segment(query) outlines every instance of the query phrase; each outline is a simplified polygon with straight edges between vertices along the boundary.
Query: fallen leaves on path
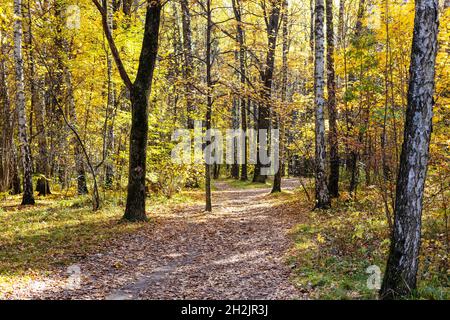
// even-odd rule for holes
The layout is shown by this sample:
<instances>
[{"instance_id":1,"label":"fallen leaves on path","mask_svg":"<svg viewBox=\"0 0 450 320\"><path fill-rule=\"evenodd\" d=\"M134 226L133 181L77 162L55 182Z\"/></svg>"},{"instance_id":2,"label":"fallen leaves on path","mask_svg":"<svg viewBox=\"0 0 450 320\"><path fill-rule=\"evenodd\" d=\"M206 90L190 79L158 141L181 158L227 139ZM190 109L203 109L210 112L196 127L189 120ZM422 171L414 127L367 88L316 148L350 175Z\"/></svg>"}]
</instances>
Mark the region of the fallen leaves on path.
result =
<instances>
[{"instance_id":1,"label":"fallen leaves on path","mask_svg":"<svg viewBox=\"0 0 450 320\"><path fill-rule=\"evenodd\" d=\"M202 205L188 205L169 212L157 214L149 213L155 222L140 230L114 239L101 251L83 258L77 263L81 272L79 287L67 288L68 276L65 269L52 275L36 290L21 293L19 298L58 299L293 299L306 298L289 282L291 271L285 262L285 254L291 243L287 232L292 226L300 221L302 208L298 204L286 203L268 195L268 189L233 189L224 182L216 182L216 190L213 194L213 213L205 213ZM292 189L297 186L295 179L284 180L284 184L287 189Z\"/></svg>"}]
</instances>

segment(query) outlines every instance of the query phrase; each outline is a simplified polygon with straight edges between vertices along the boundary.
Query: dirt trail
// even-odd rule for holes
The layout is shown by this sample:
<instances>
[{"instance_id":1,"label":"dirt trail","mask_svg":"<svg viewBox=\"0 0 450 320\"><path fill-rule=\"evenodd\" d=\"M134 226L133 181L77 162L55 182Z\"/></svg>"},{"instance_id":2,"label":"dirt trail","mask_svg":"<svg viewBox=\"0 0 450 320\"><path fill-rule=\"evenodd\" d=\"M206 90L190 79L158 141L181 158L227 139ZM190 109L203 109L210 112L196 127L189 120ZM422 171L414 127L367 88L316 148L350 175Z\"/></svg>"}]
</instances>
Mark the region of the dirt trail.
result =
<instances>
[{"instance_id":1,"label":"dirt trail","mask_svg":"<svg viewBox=\"0 0 450 320\"><path fill-rule=\"evenodd\" d=\"M265 188L251 189L233 189L224 182L215 182L216 189L213 193L213 213L207 214L203 212L203 205L189 205L176 212L157 216L155 226L115 239L103 252L87 257L78 263L82 275L79 288L66 289L61 283L67 283L67 276L61 278L60 285L56 279L49 290L41 290L33 298L50 299L147 299L298 299L305 298L289 283L290 269L284 261L286 251L291 244L286 231L302 218L297 209L267 199L269 190ZM295 179L287 179L283 181L283 189L292 189L298 185Z\"/></svg>"}]
</instances>

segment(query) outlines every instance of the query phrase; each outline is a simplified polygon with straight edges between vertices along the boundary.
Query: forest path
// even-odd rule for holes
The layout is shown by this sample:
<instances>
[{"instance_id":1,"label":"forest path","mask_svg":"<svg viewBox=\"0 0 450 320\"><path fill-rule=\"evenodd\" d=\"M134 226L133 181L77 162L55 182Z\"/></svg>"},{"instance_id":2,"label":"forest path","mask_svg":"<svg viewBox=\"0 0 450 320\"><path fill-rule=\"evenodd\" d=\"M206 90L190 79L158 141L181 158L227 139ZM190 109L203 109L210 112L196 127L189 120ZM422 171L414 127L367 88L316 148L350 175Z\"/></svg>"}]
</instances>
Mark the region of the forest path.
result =
<instances>
[{"instance_id":1,"label":"forest path","mask_svg":"<svg viewBox=\"0 0 450 320\"><path fill-rule=\"evenodd\" d=\"M157 215L153 226L114 240L103 252L86 257L78 265L81 271L81 283L78 289L64 289L41 292L38 298L87 299L289 299L300 299L304 297L289 281L291 271L285 262L285 254L291 243L287 231L302 218L297 209L268 195L270 188L234 189L225 182L215 182L216 191L213 192L213 213L205 213L202 205L187 205L174 212ZM283 179L283 190L291 190L298 186L298 179Z\"/></svg>"}]
</instances>

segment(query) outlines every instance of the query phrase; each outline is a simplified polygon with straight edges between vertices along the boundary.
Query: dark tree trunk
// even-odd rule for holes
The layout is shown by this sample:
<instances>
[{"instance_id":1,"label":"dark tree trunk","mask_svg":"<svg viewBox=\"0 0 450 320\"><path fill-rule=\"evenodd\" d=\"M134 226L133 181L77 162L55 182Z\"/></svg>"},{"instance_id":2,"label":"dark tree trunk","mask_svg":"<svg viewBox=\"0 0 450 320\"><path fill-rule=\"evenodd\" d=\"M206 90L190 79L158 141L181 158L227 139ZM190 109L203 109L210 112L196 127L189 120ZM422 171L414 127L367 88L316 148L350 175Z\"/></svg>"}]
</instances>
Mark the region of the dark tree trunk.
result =
<instances>
[{"instance_id":1,"label":"dark tree trunk","mask_svg":"<svg viewBox=\"0 0 450 320\"><path fill-rule=\"evenodd\" d=\"M270 124L270 114L271 94L274 68L276 44L279 25L280 11L281 7L276 0L272 0L270 7L270 11L267 17L267 12L264 13L267 20L267 35L268 41L267 45L268 47L267 51L266 62L263 68L260 72L260 77L262 81L263 85L261 92L261 99L263 101L259 104L257 124L258 124L258 130L269 130ZM254 170L253 182L266 183L267 175L262 174L261 171L263 165L260 158L260 152L262 141L260 141L260 135L257 133L257 161ZM268 146L267 140L264 145Z\"/></svg>"},{"instance_id":2,"label":"dark tree trunk","mask_svg":"<svg viewBox=\"0 0 450 320\"><path fill-rule=\"evenodd\" d=\"M215 179L219 179L220 175L220 171L221 165L216 163L215 162L214 167L213 178Z\"/></svg>"},{"instance_id":3,"label":"dark tree trunk","mask_svg":"<svg viewBox=\"0 0 450 320\"><path fill-rule=\"evenodd\" d=\"M2 105L2 121L0 124L2 129L1 134L0 158L1 162L0 173L0 192L4 192L11 188L11 185L13 181L14 174L14 165L17 169L17 165L15 162L15 148L13 147L14 143L13 122L12 124L13 115L11 111L11 103L8 88L6 58L4 51L5 43L0 43L0 101ZM13 194L20 194L20 178L18 192Z\"/></svg>"},{"instance_id":4,"label":"dark tree trunk","mask_svg":"<svg viewBox=\"0 0 450 320\"><path fill-rule=\"evenodd\" d=\"M55 17L53 45L54 67L54 71L49 72L50 83L49 92L51 96L50 103L51 110L49 114L53 118L48 122L51 126L49 134L53 140L53 159L50 160L55 164L61 188L64 189L68 187L68 171L69 169L67 155L64 151L68 149L68 137L70 134L70 129L64 125L64 113L66 109L62 107L66 104L65 70L67 69L67 59L70 54L69 41L64 33L65 23L65 1L55 1L53 8Z\"/></svg>"},{"instance_id":5,"label":"dark tree trunk","mask_svg":"<svg viewBox=\"0 0 450 320\"><path fill-rule=\"evenodd\" d=\"M363 19L365 15L366 6L365 4L365 0L360 0L359 2L357 14L357 18L355 28L355 33L354 35L357 40L360 37L363 30Z\"/></svg>"},{"instance_id":6,"label":"dark tree trunk","mask_svg":"<svg viewBox=\"0 0 450 320\"><path fill-rule=\"evenodd\" d=\"M349 192L352 193L356 190L358 184L359 172L358 164L359 158L359 152L358 150L359 146L351 145L346 141L346 169L350 175ZM365 0L359 0L356 20L353 37L352 38L353 46L359 51L361 50L363 30L363 20L365 16ZM344 99L347 134L347 138L349 138L349 134L353 129L355 125L353 108L351 107L347 108L347 101ZM354 83L357 79L356 74L352 71L348 77L348 82L345 75L346 91L348 90L347 83ZM339 26L343 33L344 55L345 53L345 35L344 26ZM346 71L346 56L344 56L344 67ZM342 15L344 9L342 6ZM349 139L345 140L349 142Z\"/></svg>"},{"instance_id":7,"label":"dark tree trunk","mask_svg":"<svg viewBox=\"0 0 450 320\"><path fill-rule=\"evenodd\" d=\"M344 24L344 14L345 4L345 0L340 0L339 3L338 23L337 29L338 35L338 40L337 38L339 48L340 46L341 48L344 40L344 31L345 33Z\"/></svg>"},{"instance_id":8,"label":"dark tree trunk","mask_svg":"<svg viewBox=\"0 0 450 320\"><path fill-rule=\"evenodd\" d=\"M101 6L98 0L92 0L102 16L102 25L118 70L121 77L130 94L132 117L130 135L129 168L128 178L127 199L126 207L123 219L130 221L146 221L145 202L146 151L147 149L148 127L148 116L149 98L151 91L152 80L157 56L159 32L161 12L162 6L160 0L148 0L144 30L144 33L137 74L135 81L132 83L126 71L108 25L108 19L105 8Z\"/></svg>"},{"instance_id":9,"label":"dark tree trunk","mask_svg":"<svg viewBox=\"0 0 450 320\"><path fill-rule=\"evenodd\" d=\"M189 4L189 0L181 0L182 16L182 23L183 45L183 77L185 88L186 105L187 121L187 125L188 129L194 129L194 125L193 114L195 111L193 100L193 93L194 89L192 85L193 69L192 41L191 28L191 16Z\"/></svg>"},{"instance_id":10,"label":"dark tree trunk","mask_svg":"<svg viewBox=\"0 0 450 320\"><path fill-rule=\"evenodd\" d=\"M10 191L12 195L17 195L21 193L22 192L21 188L21 184L19 172L19 162L17 152L16 153L17 147L13 140L12 142L12 149L11 174Z\"/></svg>"},{"instance_id":11,"label":"dark tree trunk","mask_svg":"<svg viewBox=\"0 0 450 320\"><path fill-rule=\"evenodd\" d=\"M133 2L133 0L123 0L123 11L124 15L128 17L131 16L131 10Z\"/></svg>"},{"instance_id":12,"label":"dark tree trunk","mask_svg":"<svg viewBox=\"0 0 450 320\"><path fill-rule=\"evenodd\" d=\"M237 40L239 44L239 58L240 88L241 92L240 101L240 106L241 128L244 133L243 150L243 163L241 166L241 171L240 180L247 181L248 177L247 168L247 135L246 137L247 126L246 97L242 95L245 88L246 79L245 56L244 35L244 31L242 27L242 10L240 0L233 0L232 2L235 18L237 22L236 30Z\"/></svg>"},{"instance_id":13,"label":"dark tree trunk","mask_svg":"<svg viewBox=\"0 0 450 320\"><path fill-rule=\"evenodd\" d=\"M211 70L212 66L211 53L211 34L213 25L212 24L211 0L206 0L207 29L206 32L206 74L207 96L207 107L205 121L207 133L211 128L211 124L212 106L213 102L212 97L212 87ZM211 165L205 162L205 211L210 212L212 211L211 186ZM211 144L211 138L208 133L206 136L206 145Z\"/></svg>"},{"instance_id":14,"label":"dark tree trunk","mask_svg":"<svg viewBox=\"0 0 450 320\"><path fill-rule=\"evenodd\" d=\"M44 102L41 96L39 88L40 81L36 71L35 60L35 52L33 49L33 22L31 12L30 2L28 2L27 12L28 26L27 38L28 56L28 63L30 76L31 108L35 117L37 141L38 141L38 156L36 162L36 173L40 175L36 184L36 190L39 196L46 196L47 194L51 194L50 188L49 169L48 160L47 141L46 136Z\"/></svg>"},{"instance_id":15,"label":"dark tree trunk","mask_svg":"<svg viewBox=\"0 0 450 320\"><path fill-rule=\"evenodd\" d=\"M161 10L161 3L158 1L150 1L147 9L144 35L140 57L138 72L134 83L131 88L131 97L132 119L130 138L130 147L129 168L127 200L125 213L123 218L130 221L143 221L147 220L145 209L145 186L146 164L146 157L148 130L148 103L157 53Z\"/></svg>"},{"instance_id":16,"label":"dark tree trunk","mask_svg":"<svg viewBox=\"0 0 450 320\"><path fill-rule=\"evenodd\" d=\"M310 53L309 58L310 62L313 62L314 58L314 29L315 9L315 5L314 1L316 0L310 0L310 23L309 27L310 31L309 39Z\"/></svg>"},{"instance_id":17,"label":"dark tree trunk","mask_svg":"<svg viewBox=\"0 0 450 320\"><path fill-rule=\"evenodd\" d=\"M286 100L287 80L287 70L288 72L287 57L289 48L288 47L288 4L287 0L283 0L282 29L282 58L281 83L281 99L283 104ZM283 121L279 115L277 120L278 124L278 127L280 131L279 138L279 164L278 169L275 173L271 193L281 192L281 180L283 173L284 143L284 134Z\"/></svg>"},{"instance_id":18,"label":"dark tree trunk","mask_svg":"<svg viewBox=\"0 0 450 320\"><path fill-rule=\"evenodd\" d=\"M233 138L233 163L231 166L231 177L235 179L239 179L239 168L237 154L238 156L238 147L237 140ZM236 95L233 99L232 112L232 128L235 130L239 129L239 100L237 96ZM235 52L235 62L237 65L238 59L238 54L236 50Z\"/></svg>"},{"instance_id":19,"label":"dark tree trunk","mask_svg":"<svg viewBox=\"0 0 450 320\"><path fill-rule=\"evenodd\" d=\"M88 194L88 190L86 180L86 173L85 166L83 158L83 151L81 146L76 136L74 135L71 141L73 146L75 166L77 185L77 191L78 195L83 195ZM78 122L76 110L75 105L75 101L73 89L71 72L65 67L65 77L67 92L67 99L71 126L74 128L78 127ZM94 190L94 195L98 193L98 191Z\"/></svg>"},{"instance_id":20,"label":"dark tree trunk","mask_svg":"<svg viewBox=\"0 0 450 320\"><path fill-rule=\"evenodd\" d=\"M11 171L10 193L13 195L17 195L21 193L22 192L21 187L20 178L19 174L17 154L14 149L12 152L13 154L13 158L11 166ZM13 148L15 147L17 146L13 146Z\"/></svg>"},{"instance_id":21,"label":"dark tree trunk","mask_svg":"<svg viewBox=\"0 0 450 320\"><path fill-rule=\"evenodd\" d=\"M337 120L336 97L336 89L334 65L334 40L333 17L333 4L332 0L326 0L326 24L327 60L327 87L328 95L327 102L329 118L329 132L328 137L330 160L330 170L328 188L331 197L338 197L339 167L338 143Z\"/></svg>"},{"instance_id":22,"label":"dark tree trunk","mask_svg":"<svg viewBox=\"0 0 450 320\"><path fill-rule=\"evenodd\" d=\"M396 193L394 226L392 234L390 251L385 274L380 294L381 298L392 299L408 296L416 287L416 282L421 235L421 219L423 196L429 153L429 147L432 125L432 117L436 53L437 52L438 16L438 0L416 0L415 17L410 70L410 77L407 100L406 118L404 132L404 139L401 154Z\"/></svg>"},{"instance_id":23,"label":"dark tree trunk","mask_svg":"<svg viewBox=\"0 0 450 320\"><path fill-rule=\"evenodd\" d=\"M135 83L131 94L132 120L130 138L130 154L129 165L128 188L126 210L123 218L132 221L143 221L147 220L145 209L145 184L146 162L146 156L148 132L148 96L145 91L145 88L140 87L138 83Z\"/></svg>"},{"instance_id":24,"label":"dark tree trunk","mask_svg":"<svg viewBox=\"0 0 450 320\"><path fill-rule=\"evenodd\" d=\"M316 0L315 11L315 53L314 74L315 108L315 188L316 208L326 209L330 207L330 199L326 179L325 169L326 165L325 129L324 120L324 94L323 90L324 86L324 10L324 0Z\"/></svg>"}]
</instances>

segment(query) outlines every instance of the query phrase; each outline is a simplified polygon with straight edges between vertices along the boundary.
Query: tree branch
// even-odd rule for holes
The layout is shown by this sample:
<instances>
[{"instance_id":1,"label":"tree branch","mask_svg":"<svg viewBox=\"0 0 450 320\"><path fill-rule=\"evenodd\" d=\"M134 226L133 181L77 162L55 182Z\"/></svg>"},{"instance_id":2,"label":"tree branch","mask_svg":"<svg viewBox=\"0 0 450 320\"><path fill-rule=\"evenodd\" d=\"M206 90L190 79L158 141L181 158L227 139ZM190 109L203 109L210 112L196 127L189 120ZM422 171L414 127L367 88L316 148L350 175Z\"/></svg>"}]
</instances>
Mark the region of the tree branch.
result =
<instances>
[{"instance_id":1,"label":"tree branch","mask_svg":"<svg viewBox=\"0 0 450 320\"><path fill-rule=\"evenodd\" d=\"M113 56L120 75L126 87L131 90L133 84L132 83L127 72L126 71L115 43L108 25L106 11L97 0L91 0L95 5L100 13L102 17L102 24L105 35L107 39Z\"/></svg>"}]
</instances>

